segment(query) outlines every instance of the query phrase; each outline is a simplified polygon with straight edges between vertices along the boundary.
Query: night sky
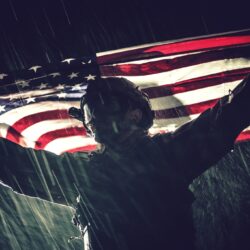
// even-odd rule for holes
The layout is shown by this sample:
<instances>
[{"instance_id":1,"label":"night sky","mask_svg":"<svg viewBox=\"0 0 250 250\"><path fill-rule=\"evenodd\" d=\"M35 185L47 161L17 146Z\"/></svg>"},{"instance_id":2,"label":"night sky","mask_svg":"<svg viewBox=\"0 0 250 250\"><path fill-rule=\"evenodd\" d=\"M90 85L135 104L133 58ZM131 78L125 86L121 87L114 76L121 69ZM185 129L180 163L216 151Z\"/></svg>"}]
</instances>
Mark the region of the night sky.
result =
<instances>
[{"instance_id":1,"label":"night sky","mask_svg":"<svg viewBox=\"0 0 250 250\"><path fill-rule=\"evenodd\" d=\"M205 0L201 1L195 0L184 1L154 0L150 1L134 0L117 1L113 0L42 0L21 0L1 0L0 11L0 70L18 70L36 64L45 64L49 62L57 62L65 58L85 56L97 52L137 45L174 39L229 31L250 28L249 9L244 1L213 1Z\"/></svg>"}]
</instances>

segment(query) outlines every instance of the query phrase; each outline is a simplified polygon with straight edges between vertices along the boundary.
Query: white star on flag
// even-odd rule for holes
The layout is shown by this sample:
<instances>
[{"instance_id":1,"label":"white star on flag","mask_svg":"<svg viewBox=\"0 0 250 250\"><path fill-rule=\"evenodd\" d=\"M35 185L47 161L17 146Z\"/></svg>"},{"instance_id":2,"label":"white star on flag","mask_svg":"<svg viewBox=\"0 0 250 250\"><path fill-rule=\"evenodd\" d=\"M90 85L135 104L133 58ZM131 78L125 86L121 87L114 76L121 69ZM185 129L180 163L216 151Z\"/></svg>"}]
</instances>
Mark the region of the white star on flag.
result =
<instances>
[{"instance_id":1,"label":"white star on flag","mask_svg":"<svg viewBox=\"0 0 250 250\"><path fill-rule=\"evenodd\" d=\"M3 73L1 73L0 76L0 80L4 79L4 77L9 76L7 74Z\"/></svg>"},{"instance_id":2,"label":"white star on flag","mask_svg":"<svg viewBox=\"0 0 250 250\"><path fill-rule=\"evenodd\" d=\"M50 75L54 78L61 75L59 72L56 72L49 74Z\"/></svg>"},{"instance_id":3,"label":"white star on flag","mask_svg":"<svg viewBox=\"0 0 250 250\"><path fill-rule=\"evenodd\" d=\"M49 83L41 83L39 87L39 89L42 89L47 88L48 84Z\"/></svg>"},{"instance_id":4,"label":"white star on flag","mask_svg":"<svg viewBox=\"0 0 250 250\"><path fill-rule=\"evenodd\" d=\"M61 93L56 95L60 98L66 98L67 93L66 95L66 93Z\"/></svg>"},{"instance_id":5,"label":"white star on flag","mask_svg":"<svg viewBox=\"0 0 250 250\"><path fill-rule=\"evenodd\" d=\"M0 106L0 112L6 111L5 110L5 104L4 106Z\"/></svg>"},{"instance_id":6,"label":"white star on flag","mask_svg":"<svg viewBox=\"0 0 250 250\"><path fill-rule=\"evenodd\" d=\"M96 76L90 74L84 78L88 79L87 80L87 81L91 80L95 80Z\"/></svg>"},{"instance_id":7,"label":"white star on flag","mask_svg":"<svg viewBox=\"0 0 250 250\"><path fill-rule=\"evenodd\" d=\"M73 58L67 58L69 59L65 59L60 62L64 62L62 63L67 62L68 64L72 63L70 62L76 59Z\"/></svg>"},{"instance_id":8,"label":"white star on flag","mask_svg":"<svg viewBox=\"0 0 250 250\"><path fill-rule=\"evenodd\" d=\"M58 84L56 87L56 89L64 89L65 86L62 84Z\"/></svg>"},{"instance_id":9,"label":"white star on flag","mask_svg":"<svg viewBox=\"0 0 250 250\"><path fill-rule=\"evenodd\" d=\"M81 90L82 89L81 84L77 84L73 86L71 90L73 91L76 90Z\"/></svg>"},{"instance_id":10,"label":"white star on flag","mask_svg":"<svg viewBox=\"0 0 250 250\"><path fill-rule=\"evenodd\" d=\"M79 73L72 72L70 75L67 76L71 79L72 79L76 77L78 77L78 75Z\"/></svg>"},{"instance_id":11,"label":"white star on flag","mask_svg":"<svg viewBox=\"0 0 250 250\"><path fill-rule=\"evenodd\" d=\"M27 104L33 102L35 102L35 98L34 97L30 97L26 100Z\"/></svg>"},{"instance_id":12,"label":"white star on flag","mask_svg":"<svg viewBox=\"0 0 250 250\"><path fill-rule=\"evenodd\" d=\"M24 80L17 80L16 79L15 84L20 85L23 89L25 87L29 87L29 82Z\"/></svg>"},{"instance_id":13,"label":"white star on flag","mask_svg":"<svg viewBox=\"0 0 250 250\"><path fill-rule=\"evenodd\" d=\"M37 65L38 66L33 66L30 68L28 69L31 70L32 70L36 73L39 68L43 68L41 66Z\"/></svg>"}]
</instances>

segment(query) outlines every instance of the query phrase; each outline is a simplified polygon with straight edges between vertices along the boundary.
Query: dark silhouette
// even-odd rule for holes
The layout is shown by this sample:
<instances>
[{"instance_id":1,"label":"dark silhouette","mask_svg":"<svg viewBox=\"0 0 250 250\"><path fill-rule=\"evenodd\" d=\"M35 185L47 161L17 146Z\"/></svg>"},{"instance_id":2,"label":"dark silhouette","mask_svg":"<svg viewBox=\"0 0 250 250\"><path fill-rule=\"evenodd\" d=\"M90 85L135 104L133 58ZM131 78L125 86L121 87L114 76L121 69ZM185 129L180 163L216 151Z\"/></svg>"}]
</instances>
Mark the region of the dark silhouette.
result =
<instances>
[{"instance_id":1,"label":"dark silhouette","mask_svg":"<svg viewBox=\"0 0 250 250\"><path fill-rule=\"evenodd\" d=\"M172 134L159 134L152 137L148 137L148 129L152 126L154 115L150 107L147 96L127 80L120 78L99 79L89 84L85 95L81 101L80 109L70 109L70 114L82 121L88 133L92 134L100 145L100 149L92 154L78 153L73 157L70 153L59 157L47 152L22 148L4 139L0 148L2 164L0 178L16 190L23 193L67 204L77 204L76 215L73 219L74 224L79 227L82 238L87 230L90 236L90 249L96 250L103 249L107 250L120 249L124 250L153 249L194 249L194 233L191 210L191 205L194 199L192 193L188 190L188 186L193 180L218 161L232 149L236 138L240 132L250 124L250 117L243 111L249 107L250 85L248 77L212 108L204 112L196 119L183 125ZM19 159L21 167L14 164L14 157Z\"/></svg>"}]
</instances>

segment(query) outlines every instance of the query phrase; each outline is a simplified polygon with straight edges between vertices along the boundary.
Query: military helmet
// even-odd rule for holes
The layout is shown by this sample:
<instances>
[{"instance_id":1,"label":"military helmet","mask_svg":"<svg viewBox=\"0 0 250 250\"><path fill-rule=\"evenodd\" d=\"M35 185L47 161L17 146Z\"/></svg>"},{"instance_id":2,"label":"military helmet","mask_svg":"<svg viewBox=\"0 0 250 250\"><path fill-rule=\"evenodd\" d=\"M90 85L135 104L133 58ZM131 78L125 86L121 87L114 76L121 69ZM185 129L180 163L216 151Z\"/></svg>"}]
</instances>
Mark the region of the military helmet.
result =
<instances>
[{"instance_id":1,"label":"military helmet","mask_svg":"<svg viewBox=\"0 0 250 250\"><path fill-rule=\"evenodd\" d=\"M77 119L82 120L85 126L84 109L84 105L86 104L92 109L97 109L105 114L110 113L116 113L125 114L130 108L134 109L139 108L142 112L142 118L138 125L140 127L146 130L152 126L154 117L154 113L151 109L151 106L147 94L142 91L133 83L125 78L110 77L108 78L98 78L94 81L90 82L87 87L86 94L82 96L80 104L80 109L72 108L69 110L69 114Z\"/></svg>"}]
</instances>

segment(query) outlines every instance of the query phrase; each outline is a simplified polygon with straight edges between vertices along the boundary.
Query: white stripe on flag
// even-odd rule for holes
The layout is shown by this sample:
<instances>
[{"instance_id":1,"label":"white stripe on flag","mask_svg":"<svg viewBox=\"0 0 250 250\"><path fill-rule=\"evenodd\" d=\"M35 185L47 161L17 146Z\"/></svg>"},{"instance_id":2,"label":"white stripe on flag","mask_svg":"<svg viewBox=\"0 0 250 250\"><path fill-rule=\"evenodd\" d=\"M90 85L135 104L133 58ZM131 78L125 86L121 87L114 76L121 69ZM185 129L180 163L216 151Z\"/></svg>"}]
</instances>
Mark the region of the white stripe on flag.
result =
<instances>
[{"instance_id":1,"label":"white stripe on flag","mask_svg":"<svg viewBox=\"0 0 250 250\"><path fill-rule=\"evenodd\" d=\"M1 96L1 99L9 99L14 101L17 100L24 99L28 98L32 96L33 97L38 97L46 95L58 93L59 94L58 90L54 89L44 90L21 90L20 88L20 93L4 95Z\"/></svg>"},{"instance_id":2,"label":"white stripe on flag","mask_svg":"<svg viewBox=\"0 0 250 250\"><path fill-rule=\"evenodd\" d=\"M237 69L241 69L250 67L250 59L240 58L236 58L234 59L230 59L214 61L208 63L204 63L196 65L173 70L172 71L160 73L141 76L122 76L133 82L139 86L143 89L144 88L155 86L159 86L163 85L172 84L181 81L210 75L218 73Z\"/></svg>"},{"instance_id":3,"label":"white stripe on flag","mask_svg":"<svg viewBox=\"0 0 250 250\"><path fill-rule=\"evenodd\" d=\"M231 82L223 84L213 86L191 91L180 93L170 96L163 97L151 99L150 100L153 110L161 110L183 106L202 102L217 99L222 97L228 94L229 93L229 89L231 90L235 88L241 81L233 81L235 82Z\"/></svg>"},{"instance_id":4,"label":"white stripe on flag","mask_svg":"<svg viewBox=\"0 0 250 250\"><path fill-rule=\"evenodd\" d=\"M91 145L95 145L96 143L94 140L94 138L90 138L83 136L71 136L69 137L59 138L52 141L46 145L45 150L52 152L58 155L62 154L62 153L70 150L73 148L76 148Z\"/></svg>"},{"instance_id":5,"label":"white stripe on flag","mask_svg":"<svg viewBox=\"0 0 250 250\"><path fill-rule=\"evenodd\" d=\"M198 117L200 115L198 114L194 114L196 115L185 116L176 118L162 119L155 119L154 122L153 129L157 128L166 127L170 130L173 130L173 127L175 127L175 129L181 125L194 119Z\"/></svg>"},{"instance_id":6,"label":"white stripe on flag","mask_svg":"<svg viewBox=\"0 0 250 250\"><path fill-rule=\"evenodd\" d=\"M189 55L200 54L208 51L208 50L206 51L198 51L187 53L182 54L178 54L167 56L155 57L157 58L144 59L133 61L130 62L130 61L119 63L111 64L112 66L116 66L130 64L130 63L133 64L138 64L138 65L146 63L153 62L161 60L171 59L183 57Z\"/></svg>"},{"instance_id":7,"label":"white stripe on flag","mask_svg":"<svg viewBox=\"0 0 250 250\"><path fill-rule=\"evenodd\" d=\"M43 112L55 110L66 110L73 106L79 108L79 101L73 102L53 101L43 101L45 102L34 103L24 106L19 107L11 110L5 113L0 116L0 123L5 123L9 125L12 125L19 120L29 115L36 114L40 112Z\"/></svg>"},{"instance_id":8,"label":"white stripe on flag","mask_svg":"<svg viewBox=\"0 0 250 250\"><path fill-rule=\"evenodd\" d=\"M83 127L82 122L79 121L75 119L64 119L62 120L57 119L53 120L47 120L39 122L31 126L30 126L22 132L22 135L30 140L35 141L36 141L44 134L51 131L55 131L59 129L65 129L73 127Z\"/></svg>"}]
</instances>

